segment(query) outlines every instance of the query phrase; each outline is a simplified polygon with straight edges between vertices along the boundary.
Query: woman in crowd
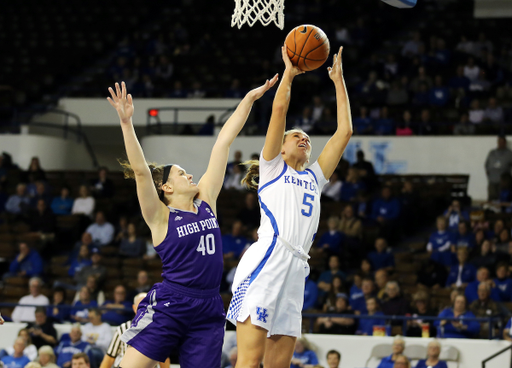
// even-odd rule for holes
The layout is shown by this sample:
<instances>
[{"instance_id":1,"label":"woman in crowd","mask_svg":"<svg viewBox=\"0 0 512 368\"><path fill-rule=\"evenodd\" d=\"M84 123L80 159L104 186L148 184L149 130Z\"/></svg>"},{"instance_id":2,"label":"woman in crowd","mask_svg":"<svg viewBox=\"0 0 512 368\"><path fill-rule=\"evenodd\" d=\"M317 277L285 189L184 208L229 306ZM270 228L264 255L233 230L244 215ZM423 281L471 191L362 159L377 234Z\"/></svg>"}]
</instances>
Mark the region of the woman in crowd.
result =
<instances>
[{"instance_id":1,"label":"woman in crowd","mask_svg":"<svg viewBox=\"0 0 512 368\"><path fill-rule=\"evenodd\" d=\"M466 310L466 296L458 294L455 298L453 307L444 309L439 315L440 318L444 317L451 318L457 318L460 320L446 320L442 319L434 321L434 324L437 328L437 336L444 338L471 338L477 335L480 330L480 326L478 322L464 320L468 318L475 318L475 315L470 311Z\"/></svg>"},{"instance_id":2,"label":"woman in crowd","mask_svg":"<svg viewBox=\"0 0 512 368\"><path fill-rule=\"evenodd\" d=\"M441 346L438 340L433 340L428 344L427 353L427 359L419 360L415 368L447 368L446 362L439 360L441 350Z\"/></svg>"}]
</instances>

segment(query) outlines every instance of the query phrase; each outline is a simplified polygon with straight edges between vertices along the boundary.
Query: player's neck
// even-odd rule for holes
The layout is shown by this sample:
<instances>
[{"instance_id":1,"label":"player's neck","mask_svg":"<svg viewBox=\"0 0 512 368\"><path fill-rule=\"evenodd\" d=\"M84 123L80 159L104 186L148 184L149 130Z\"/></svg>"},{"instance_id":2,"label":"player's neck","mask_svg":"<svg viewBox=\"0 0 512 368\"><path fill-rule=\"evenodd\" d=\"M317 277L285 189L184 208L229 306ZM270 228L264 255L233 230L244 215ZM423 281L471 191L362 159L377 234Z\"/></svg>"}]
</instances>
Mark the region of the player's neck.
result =
<instances>
[{"instance_id":1,"label":"player's neck","mask_svg":"<svg viewBox=\"0 0 512 368\"><path fill-rule=\"evenodd\" d=\"M287 157L285 160L286 164L293 169L300 172L304 171L306 167L306 163L302 161L292 157Z\"/></svg>"},{"instance_id":2,"label":"player's neck","mask_svg":"<svg viewBox=\"0 0 512 368\"><path fill-rule=\"evenodd\" d=\"M194 198L182 196L175 196L169 204L170 207L185 211L196 212L196 210L194 204Z\"/></svg>"}]
</instances>

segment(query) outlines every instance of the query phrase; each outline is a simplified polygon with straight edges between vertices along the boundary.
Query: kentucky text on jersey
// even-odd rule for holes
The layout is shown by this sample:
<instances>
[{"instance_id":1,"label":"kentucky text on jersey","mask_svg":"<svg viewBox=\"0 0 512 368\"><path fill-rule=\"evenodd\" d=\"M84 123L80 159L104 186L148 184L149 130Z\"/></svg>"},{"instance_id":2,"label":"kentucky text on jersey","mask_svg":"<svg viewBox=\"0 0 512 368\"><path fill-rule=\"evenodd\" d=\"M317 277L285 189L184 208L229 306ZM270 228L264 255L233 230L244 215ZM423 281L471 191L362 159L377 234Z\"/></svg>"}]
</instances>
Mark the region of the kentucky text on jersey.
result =
<instances>
[{"instance_id":1,"label":"kentucky text on jersey","mask_svg":"<svg viewBox=\"0 0 512 368\"><path fill-rule=\"evenodd\" d=\"M287 184L294 184L309 190L317 194L318 194L317 189L317 187L311 182L295 178L296 177L285 175L284 178L284 183Z\"/></svg>"},{"instance_id":2,"label":"kentucky text on jersey","mask_svg":"<svg viewBox=\"0 0 512 368\"><path fill-rule=\"evenodd\" d=\"M197 233L206 229L210 229L219 228L218 222L214 217L209 219L201 220L197 222L190 223L176 228L179 238L192 234Z\"/></svg>"}]
</instances>

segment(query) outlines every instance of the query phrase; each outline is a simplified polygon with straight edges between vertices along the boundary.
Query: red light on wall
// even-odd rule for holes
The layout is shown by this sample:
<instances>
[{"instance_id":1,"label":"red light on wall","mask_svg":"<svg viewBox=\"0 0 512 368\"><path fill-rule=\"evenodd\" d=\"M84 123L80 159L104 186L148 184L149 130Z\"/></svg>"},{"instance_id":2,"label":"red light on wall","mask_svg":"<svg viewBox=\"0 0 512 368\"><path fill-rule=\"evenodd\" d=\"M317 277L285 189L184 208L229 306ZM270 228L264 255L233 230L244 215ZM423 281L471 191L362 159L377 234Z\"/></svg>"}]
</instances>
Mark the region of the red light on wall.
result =
<instances>
[{"instance_id":1,"label":"red light on wall","mask_svg":"<svg viewBox=\"0 0 512 368\"><path fill-rule=\"evenodd\" d=\"M157 117L159 113L159 110L155 109L150 109L149 111L149 115L153 117Z\"/></svg>"}]
</instances>

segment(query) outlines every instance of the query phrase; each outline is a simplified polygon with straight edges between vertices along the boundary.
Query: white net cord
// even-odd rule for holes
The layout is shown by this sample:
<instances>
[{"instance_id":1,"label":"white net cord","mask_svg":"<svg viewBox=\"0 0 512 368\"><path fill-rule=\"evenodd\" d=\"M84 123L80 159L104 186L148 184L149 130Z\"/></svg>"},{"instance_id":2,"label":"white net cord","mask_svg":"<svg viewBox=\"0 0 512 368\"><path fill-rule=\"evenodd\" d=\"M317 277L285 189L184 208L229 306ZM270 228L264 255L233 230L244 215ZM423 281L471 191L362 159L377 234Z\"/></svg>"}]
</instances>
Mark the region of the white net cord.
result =
<instances>
[{"instance_id":1,"label":"white net cord","mask_svg":"<svg viewBox=\"0 0 512 368\"><path fill-rule=\"evenodd\" d=\"M284 0L235 0L235 9L232 18L231 27L238 26L239 29L245 23L252 27L256 21L260 20L262 24L266 26L273 22L282 30L284 27Z\"/></svg>"}]
</instances>

